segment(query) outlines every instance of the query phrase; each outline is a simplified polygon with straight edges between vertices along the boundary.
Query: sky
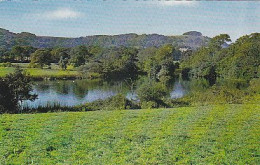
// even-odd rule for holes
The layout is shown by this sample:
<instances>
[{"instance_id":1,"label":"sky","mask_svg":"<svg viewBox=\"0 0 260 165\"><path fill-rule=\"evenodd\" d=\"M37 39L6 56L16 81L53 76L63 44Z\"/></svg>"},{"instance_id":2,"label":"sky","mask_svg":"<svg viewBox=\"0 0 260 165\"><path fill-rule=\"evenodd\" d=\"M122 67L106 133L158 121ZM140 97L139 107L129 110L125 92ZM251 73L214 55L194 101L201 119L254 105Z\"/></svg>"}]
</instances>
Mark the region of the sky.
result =
<instances>
[{"instance_id":1,"label":"sky","mask_svg":"<svg viewBox=\"0 0 260 165\"><path fill-rule=\"evenodd\" d=\"M148 0L0 0L0 27L16 33L21 32L29 32L37 35L44 36L71 37L78 37L92 35L113 35L126 33L149 34L156 33L166 35L180 35L188 31L200 31L203 35L211 37L223 33L229 34L233 40L243 35L255 32L260 32L260 1L180 1Z\"/></svg>"}]
</instances>

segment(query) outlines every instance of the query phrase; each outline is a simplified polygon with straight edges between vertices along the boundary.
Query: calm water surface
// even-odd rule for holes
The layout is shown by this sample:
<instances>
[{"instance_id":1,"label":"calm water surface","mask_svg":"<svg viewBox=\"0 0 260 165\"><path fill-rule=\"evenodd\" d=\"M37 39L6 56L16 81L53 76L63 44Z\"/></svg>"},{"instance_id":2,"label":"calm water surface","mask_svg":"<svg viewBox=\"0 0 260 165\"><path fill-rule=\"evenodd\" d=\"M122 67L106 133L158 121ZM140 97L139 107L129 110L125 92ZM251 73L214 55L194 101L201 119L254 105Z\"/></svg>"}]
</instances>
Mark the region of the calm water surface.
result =
<instances>
[{"instance_id":1,"label":"calm water surface","mask_svg":"<svg viewBox=\"0 0 260 165\"><path fill-rule=\"evenodd\" d=\"M33 88L33 93L38 94L38 99L33 102L31 101L25 101L23 104L24 107L28 106L31 107L45 106L49 104L59 104L65 106L71 106L83 104L87 102L91 102L100 99L105 99L109 97L113 96L119 93L125 94L128 99L138 100L137 96L133 88L131 88L131 84L125 81L109 83L107 82L101 82L85 80L59 80L57 81L47 81L35 82ZM176 80L170 85L169 90L169 97L174 98L180 98L187 94L188 90L185 86L185 81Z\"/></svg>"}]
</instances>

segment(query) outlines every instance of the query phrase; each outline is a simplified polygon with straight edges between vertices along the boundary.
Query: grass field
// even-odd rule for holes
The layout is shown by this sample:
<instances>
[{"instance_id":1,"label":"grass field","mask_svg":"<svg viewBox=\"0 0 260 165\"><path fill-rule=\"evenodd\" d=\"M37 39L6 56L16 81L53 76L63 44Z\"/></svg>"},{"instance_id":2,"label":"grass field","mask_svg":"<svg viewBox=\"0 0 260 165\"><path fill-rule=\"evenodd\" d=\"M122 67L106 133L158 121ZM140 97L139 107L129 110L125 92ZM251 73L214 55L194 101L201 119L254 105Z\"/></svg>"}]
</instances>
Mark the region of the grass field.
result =
<instances>
[{"instance_id":1,"label":"grass field","mask_svg":"<svg viewBox=\"0 0 260 165\"><path fill-rule=\"evenodd\" d=\"M32 77L37 78L68 78L75 77L79 76L79 73L77 71L73 70L62 70L53 66L52 65L52 69L48 69L32 68L26 68L26 65L24 64L19 64L19 66L28 72ZM0 77L3 77L8 74L13 72L15 68L13 67L0 67Z\"/></svg>"},{"instance_id":2,"label":"grass field","mask_svg":"<svg viewBox=\"0 0 260 165\"><path fill-rule=\"evenodd\" d=\"M0 67L0 77L3 77L8 74L13 72L14 70L14 68L12 67Z\"/></svg>"},{"instance_id":3,"label":"grass field","mask_svg":"<svg viewBox=\"0 0 260 165\"><path fill-rule=\"evenodd\" d=\"M212 106L190 107L171 109L148 110L110 111L82 112L34 114L10 115L0 115L0 164L113 164L260 164L260 104L242 104L240 105L224 105Z\"/></svg>"}]
</instances>

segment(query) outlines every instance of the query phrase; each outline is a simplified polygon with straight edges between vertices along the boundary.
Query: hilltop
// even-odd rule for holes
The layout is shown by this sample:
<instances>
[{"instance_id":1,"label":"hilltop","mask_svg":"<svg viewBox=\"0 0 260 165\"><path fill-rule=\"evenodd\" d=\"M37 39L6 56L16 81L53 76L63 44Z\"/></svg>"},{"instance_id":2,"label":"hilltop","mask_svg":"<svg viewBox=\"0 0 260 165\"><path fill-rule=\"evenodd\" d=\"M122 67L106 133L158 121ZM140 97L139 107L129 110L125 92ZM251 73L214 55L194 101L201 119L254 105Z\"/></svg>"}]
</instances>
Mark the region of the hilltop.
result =
<instances>
[{"instance_id":1,"label":"hilltop","mask_svg":"<svg viewBox=\"0 0 260 165\"><path fill-rule=\"evenodd\" d=\"M190 31L192 32L187 32L182 35L168 36L156 34L145 34L139 35L134 33L115 35L97 35L89 36L74 38L58 37L46 36L38 36L34 34L26 32L17 33L11 32L5 29L0 28L0 48L5 48L10 49L12 46L17 45L32 46L38 48L63 47L74 47L80 45L98 45L102 47L109 47L116 46L114 47L125 46L129 46L139 48L144 48L153 46L157 47L161 46L165 44L171 44L175 46L182 47L188 47L192 49L196 49L207 44L209 42L210 38L202 35L200 32Z\"/></svg>"}]
</instances>

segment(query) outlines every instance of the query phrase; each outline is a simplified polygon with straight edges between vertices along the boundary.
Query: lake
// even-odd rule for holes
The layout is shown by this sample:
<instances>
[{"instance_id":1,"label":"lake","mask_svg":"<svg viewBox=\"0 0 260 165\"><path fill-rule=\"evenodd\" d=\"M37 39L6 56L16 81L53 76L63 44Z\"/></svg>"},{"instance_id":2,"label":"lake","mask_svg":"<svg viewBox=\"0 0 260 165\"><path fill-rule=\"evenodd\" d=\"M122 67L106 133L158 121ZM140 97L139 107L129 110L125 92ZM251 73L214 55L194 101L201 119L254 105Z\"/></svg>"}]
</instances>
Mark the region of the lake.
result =
<instances>
[{"instance_id":1,"label":"lake","mask_svg":"<svg viewBox=\"0 0 260 165\"><path fill-rule=\"evenodd\" d=\"M38 99L33 102L31 101L24 101L22 106L25 107L37 108L39 106L43 106L55 104L59 104L63 106L73 106L83 104L88 102L92 102L99 99L105 99L109 97L113 96L119 93L123 93L127 98L133 100L138 101L137 94L135 93L135 89L130 82L124 81L108 82L84 80L59 80L55 81L44 81L34 82L33 89L33 93L38 94ZM184 96L188 93L188 86L187 88L188 81L183 81L178 79L174 81L170 84L169 91L169 97L174 98L180 98ZM134 83L137 87L141 82L138 81Z\"/></svg>"}]
</instances>

